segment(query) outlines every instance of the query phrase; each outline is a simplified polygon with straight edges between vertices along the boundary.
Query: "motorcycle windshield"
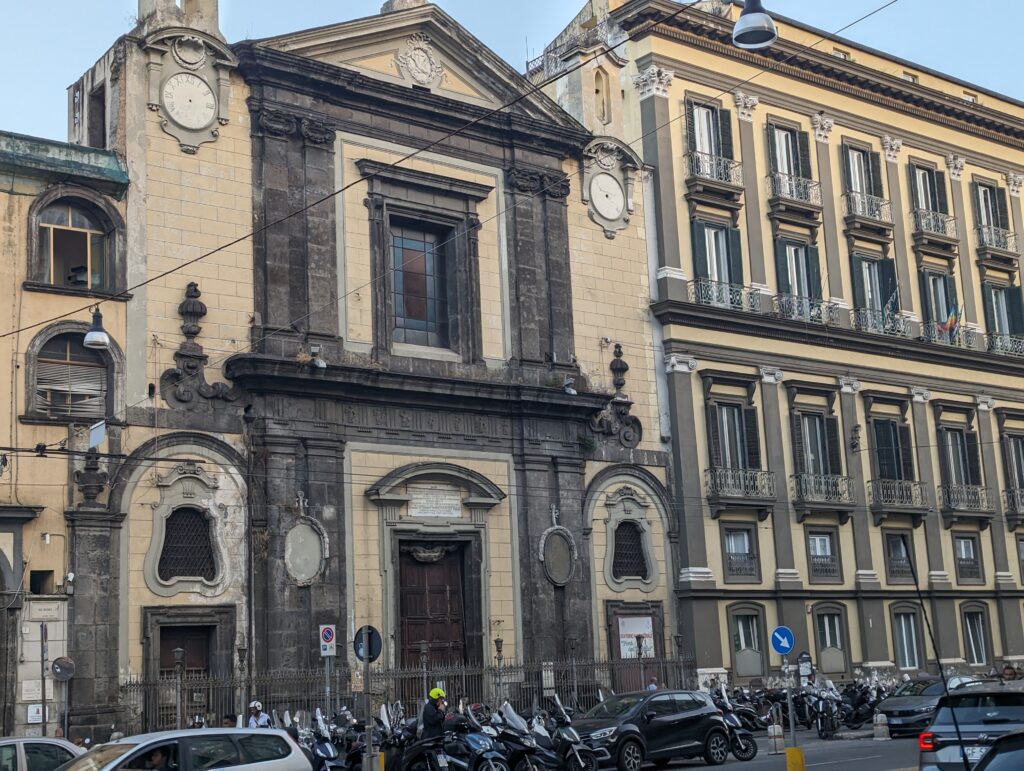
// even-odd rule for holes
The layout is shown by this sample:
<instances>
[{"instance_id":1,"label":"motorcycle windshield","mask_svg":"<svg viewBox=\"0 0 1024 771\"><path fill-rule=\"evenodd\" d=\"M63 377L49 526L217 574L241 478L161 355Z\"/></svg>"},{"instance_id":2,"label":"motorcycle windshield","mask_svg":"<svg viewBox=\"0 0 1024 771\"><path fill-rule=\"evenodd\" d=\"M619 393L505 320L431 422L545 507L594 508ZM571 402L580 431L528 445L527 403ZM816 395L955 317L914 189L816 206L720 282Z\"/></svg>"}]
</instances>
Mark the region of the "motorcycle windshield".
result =
<instances>
[{"instance_id":1,"label":"motorcycle windshield","mask_svg":"<svg viewBox=\"0 0 1024 771\"><path fill-rule=\"evenodd\" d=\"M561 702L558 694L554 694L553 700L558 710L563 718L567 720L569 719L569 716Z\"/></svg>"},{"instance_id":2,"label":"motorcycle windshield","mask_svg":"<svg viewBox=\"0 0 1024 771\"><path fill-rule=\"evenodd\" d=\"M506 700L499 709L499 713L502 719L504 720L508 727L517 732L525 734L529 733L529 729L524 719L514 710L510 704Z\"/></svg>"}]
</instances>

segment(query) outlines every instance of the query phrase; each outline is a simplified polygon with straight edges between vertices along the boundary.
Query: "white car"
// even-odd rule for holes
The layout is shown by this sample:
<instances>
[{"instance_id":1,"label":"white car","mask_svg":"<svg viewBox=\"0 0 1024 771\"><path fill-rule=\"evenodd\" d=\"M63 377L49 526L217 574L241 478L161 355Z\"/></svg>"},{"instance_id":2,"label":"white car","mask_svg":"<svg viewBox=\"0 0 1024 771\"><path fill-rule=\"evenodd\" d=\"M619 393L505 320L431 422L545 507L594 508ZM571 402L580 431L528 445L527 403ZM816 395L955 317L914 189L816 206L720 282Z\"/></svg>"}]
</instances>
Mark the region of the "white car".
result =
<instances>
[{"instance_id":1,"label":"white car","mask_svg":"<svg viewBox=\"0 0 1024 771\"><path fill-rule=\"evenodd\" d=\"M283 730L218 728L214 729L192 729L145 734L127 737L95 746L92 750L64 765L60 771L165 771L205 771L209 769L242 768L258 771L311 771L311 764L294 740Z\"/></svg>"},{"instance_id":2,"label":"white car","mask_svg":"<svg viewBox=\"0 0 1024 771\"><path fill-rule=\"evenodd\" d=\"M61 738L9 737L11 738L0 738L0 771L52 771L77 756L83 754L85 750Z\"/></svg>"}]
</instances>

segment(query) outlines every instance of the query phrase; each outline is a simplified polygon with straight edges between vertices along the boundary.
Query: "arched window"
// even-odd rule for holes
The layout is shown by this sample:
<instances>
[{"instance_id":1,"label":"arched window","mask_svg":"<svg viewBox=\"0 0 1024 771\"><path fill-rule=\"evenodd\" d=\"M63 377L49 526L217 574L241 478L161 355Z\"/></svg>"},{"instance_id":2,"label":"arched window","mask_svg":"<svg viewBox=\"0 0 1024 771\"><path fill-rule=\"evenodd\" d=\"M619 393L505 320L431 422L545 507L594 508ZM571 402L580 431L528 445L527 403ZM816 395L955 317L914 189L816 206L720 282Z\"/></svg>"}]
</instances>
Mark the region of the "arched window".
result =
<instances>
[{"instance_id":1,"label":"arched window","mask_svg":"<svg viewBox=\"0 0 1024 771\"><path fill-rule=\"evenodd\" d=\"M728 607L726 611L732 643L732 667L734 676L743 678L760 677L765 674L765 648L766 636L763 606L753 603L737 603Z\"/></svg>"},{"instance_id":2,"label":"arched window","mask_svg":"<svg viewBox=\"0 0 1024 771\"><path fill-rule=\"evenodd\" d=\"M595 70L595 109L597 119L603 124L607 124L611 122L611 108L610 87L609 78L604 69L600 68Z\"/></svg>"},{"instance_id":3,"label":"arched window","mask_svg":"<svg viewBox=\"0 0 1024 771\"><path fill-rule=\"evenodd\" d=\"M169 581L179 578L201 578L208 581L214 580L216 576L216 563L211 535L210 522L204 512L192 507L182 507L172 512L166 521L163 543L158 565L158 575L161 581Z\"/></svg>"},{"instance_id":4,"label":"arched window","mask_svg":"<svg viewBox=\"0 0 1024 771\"><path fill-rule=\"evenodd\" d=\"M107 412L108 366L99 352L83 347L84 335L77 333L57 334L44 343L38 354L35 364L35 411L48 417L67 418L86 418L103 417Z\"/></svg>"},{"instance_id":5,"label":"arched window","mask_svg":"<svg viewBox=\"0 0 1024 771\"><path fill-rule=\"evenodd\" d=\"M649 579L649 566L643 543L643 536L640 526L635 522L626 520L619 523L614 532L614 547L612 572L615 579L638 578L645 581Z\"/></svg>"},{"instance_id":6,"label":"arched window","mask_svg":"<svg viewBox=\"0 0 1024 771\"><path fill-rule=\"evenodd\" d=\"M110 228L105 226L102 216L95 208L75 199L61 199L44 207L38 216L38 264L42 271L39 280L54 286L77 289L110 289L108 254L113 248Z\"/></svg>"}]
</instances>

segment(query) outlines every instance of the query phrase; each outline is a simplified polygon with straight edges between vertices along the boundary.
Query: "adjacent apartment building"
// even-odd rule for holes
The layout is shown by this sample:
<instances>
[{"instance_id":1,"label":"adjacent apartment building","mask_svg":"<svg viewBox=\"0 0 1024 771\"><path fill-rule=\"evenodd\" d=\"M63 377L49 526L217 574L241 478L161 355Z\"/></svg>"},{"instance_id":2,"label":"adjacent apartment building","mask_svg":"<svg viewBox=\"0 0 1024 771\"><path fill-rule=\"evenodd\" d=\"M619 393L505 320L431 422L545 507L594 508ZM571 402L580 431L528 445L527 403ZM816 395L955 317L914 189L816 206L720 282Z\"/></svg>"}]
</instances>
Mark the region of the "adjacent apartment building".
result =
<instances>
[{"instance_id":1,"label":"adjacent apartment building","mask_svg":"<svg viewBox=\"0 0 1024 771\"><path fill-rule=\"evenodd\" d=\"M798 650L811 653L819 670L836 679L873 668L901 673L946 666L979 671L1024 659L1021 586L1024 551L1024 322L1019 271L1024 134L1024 103L779 17L779 41L764 53L732 47L729 34L742 4L704 2L685 7L667 0L593 0L528 69L537 83L589 61L546 90L592 131L617 135L655 169L647 224L654 298L650 309L663 342L672 456L672 492L678 505L676 610L680 632L705 671L720 671L739 681L767 676L780 666L766 635L778 623L794 628ZM924 591L939 650L929 643L914 586L916 574Z\"/></svg>"}]
</instances>

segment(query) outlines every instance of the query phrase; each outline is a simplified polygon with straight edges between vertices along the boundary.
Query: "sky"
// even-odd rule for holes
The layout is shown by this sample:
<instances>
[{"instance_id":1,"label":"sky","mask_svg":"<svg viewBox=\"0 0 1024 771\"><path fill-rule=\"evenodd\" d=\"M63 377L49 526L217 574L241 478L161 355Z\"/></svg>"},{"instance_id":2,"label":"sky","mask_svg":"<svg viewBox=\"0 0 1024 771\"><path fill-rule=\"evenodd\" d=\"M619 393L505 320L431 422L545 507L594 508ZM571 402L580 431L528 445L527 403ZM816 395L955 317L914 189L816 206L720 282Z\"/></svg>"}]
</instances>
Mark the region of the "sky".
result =
<instances>
[{"instance_id":1,"label":"sky","mask_svg":"<svg viewBox=\"0 0 1024 771\"><path fill-rule=\"evenodd\" d=\"M116 38L131 28L138 0L0 0L0 129L61 140L66 139L66 89L107 50ZM893 5L842 33L843 37L1024 101L1024 86L1020 78L1020 31L1024 26L1023 0L899 0ZM438 4L471 32L521 71L528 54L535 55L582 9L585 0L438 0ZM378 13L382 0L221 0L221 28L229 42L284 33ZM764 0L765 8L832 33L884 4L889 0Z\"/></svg>"}]
</instances>

